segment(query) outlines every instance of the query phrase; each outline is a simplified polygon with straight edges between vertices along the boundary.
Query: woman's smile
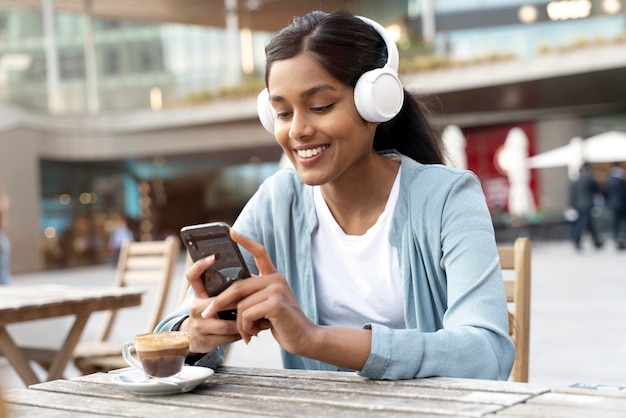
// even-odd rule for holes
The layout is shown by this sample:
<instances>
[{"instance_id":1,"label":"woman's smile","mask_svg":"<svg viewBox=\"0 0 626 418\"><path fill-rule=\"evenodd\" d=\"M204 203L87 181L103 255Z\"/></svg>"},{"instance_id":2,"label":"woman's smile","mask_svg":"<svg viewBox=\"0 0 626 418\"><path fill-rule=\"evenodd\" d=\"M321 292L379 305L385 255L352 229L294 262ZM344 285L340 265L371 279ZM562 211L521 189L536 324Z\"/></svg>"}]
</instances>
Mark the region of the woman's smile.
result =
<instances>
[{"instance_id":1,"label":"woman's smile","mask_svg":"<svg viewBox=\"0 0 626 418\"><path fill-rule=\"evenodd\" d=\"M299 158L304 159L309 159L318 155L325 151L325 150L329 148L329 145L322 145L324 146L319 146L314 148L302 149L297 149L296 152Z\"/></svg>"}]
</instances>

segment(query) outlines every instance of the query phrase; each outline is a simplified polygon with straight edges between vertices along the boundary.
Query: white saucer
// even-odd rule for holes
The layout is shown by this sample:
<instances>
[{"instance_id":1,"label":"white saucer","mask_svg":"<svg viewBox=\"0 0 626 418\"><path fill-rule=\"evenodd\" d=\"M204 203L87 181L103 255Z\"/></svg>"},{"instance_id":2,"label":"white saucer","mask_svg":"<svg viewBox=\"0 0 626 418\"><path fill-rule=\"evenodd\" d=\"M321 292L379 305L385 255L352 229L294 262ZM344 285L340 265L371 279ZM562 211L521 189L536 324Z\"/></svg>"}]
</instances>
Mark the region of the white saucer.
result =
<instances>
[{"instance_id":1,"label":"white saucer","mask_svg":"<svg viewBox=\"0 0 626 418\"><path fill-rule=\"evenodd\" d=\"M181 372L174 376L156 379L147 378L142 371L132 367L114 371L112 381L126 390L134 394L143 395L161 395L187 392L193 389L203 382L215 372L211 368L192 366L184 366Z\"/></svg>"}]
</instances>

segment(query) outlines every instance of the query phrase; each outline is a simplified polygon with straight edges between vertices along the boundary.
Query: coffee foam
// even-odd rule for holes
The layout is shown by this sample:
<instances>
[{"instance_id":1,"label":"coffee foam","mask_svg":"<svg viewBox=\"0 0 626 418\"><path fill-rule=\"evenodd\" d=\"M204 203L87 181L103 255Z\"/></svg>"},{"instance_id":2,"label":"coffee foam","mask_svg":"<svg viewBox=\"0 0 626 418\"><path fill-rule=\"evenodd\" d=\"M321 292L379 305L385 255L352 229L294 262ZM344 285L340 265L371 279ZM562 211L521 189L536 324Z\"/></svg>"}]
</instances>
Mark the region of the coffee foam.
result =
<instances>
[{"instance_id":1,"label":"coffee foam","mask_svg":"<svg viewBox=\"0 0 626 418\"><path fill-rule=\"evenodd\" d=\"M154 351L168 349L187 348L191 339L188 334L184 332L172 331L174 332L163 332L142 334L135 336L135 349L138 351Z\"/></svg>"}]
</instances>

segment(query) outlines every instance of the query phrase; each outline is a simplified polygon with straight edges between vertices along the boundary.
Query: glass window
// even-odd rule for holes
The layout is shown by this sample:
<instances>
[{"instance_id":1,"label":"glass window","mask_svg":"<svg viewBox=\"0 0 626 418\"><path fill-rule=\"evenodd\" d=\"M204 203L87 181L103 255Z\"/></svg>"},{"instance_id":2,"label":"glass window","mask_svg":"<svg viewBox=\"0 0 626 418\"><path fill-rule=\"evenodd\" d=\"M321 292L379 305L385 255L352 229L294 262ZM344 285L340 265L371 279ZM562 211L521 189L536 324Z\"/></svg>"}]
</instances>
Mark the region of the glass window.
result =
<instances>
[{"instance_id":1,"label":"glass window","mask_svg":"<svg viewBox=\"0 0 626 418\"><path fill-rule=\"evenodd\" d=\"M85 66L83 50L81 49L71 49L67 50L59 51L59 70L61 79L67 80L84 78L85 74Z\"/></svg>"},{"instance_id":2,"label":"glass window","mask_svg":"<svg viewBox=\"0 0 626 418\"><path fill-rule=\"evenodd\" d=\"M523 1L517 0L466 0L462 1L454 0L430 0L434 6L436 12L440 13L455 12L466 10L489 9L506 7L519 6L526 4L533 4L546 3L546 0L527 0Z\"/></svg>"},{"instance_id":3,"label":"glass window","mask_svg":"<svg viewBox=\"0 0 626 418\"><path fill-rule=\"evenodd\" d=\"M117 48L113 47L105 48L102 54L103 59L102 61L103 75L118 75L121 71L121 67L120 52Z\"/></svg>"},{"instance_id":4,"label":"glass window","mask_svg":"<svg viewBox=\"0 0 626 418\"><path fill-rule=\"evenodd\" d=\"M4 38L7 34L8 30L7 17L6 13L2 12L0 12L0 38Z\"/></svg>"},{"instance_id":5,"label":"glass window","mask_svg":"<svg viewBox=\"0 0 626 418\"><path fill-rule=\"evenodd\" d=\"M31 64L23 73L23 81L40 82L46 79L46 68L44 55L43 51L34 51L30 52L31 56Z\"/></svg>"},{"instance_id":6,"label":"glass window","mask_svg":"<svg viewBox=\"0 0 626 418\"><path fill-rule=\"evenodd\" d=\"M20 31L22 36L27 37L38 37L43 36L43 19L41 11L31 11L27 10L21 13L20 24Z\"/></svg>"},{"instance_id":7,"label":"glass window","mask_svg":"<svg viewBox=\"0 0 626 418\"><path fill-rule=\"evenodd\" d=\"M600 39L617 39L623 31L625 16L612 16L557 22L544 22L531 25L518 25L489 28L481 28L451 31L439 34L437 39L438 49L438 54L449 56L462 61L497 54L510 54L520 57L532 56L538 53L544 48L556 48L570 46L583 39L589 42Z\"/></svg>"},{"instance_id":8,"label":"glass window","mask_svg":"<svg viewBox=\"0 0 626 418\"><path fill-rule=\"evenodd\" d=\"M109 30L114 30L118 29L122 27L122 21L118 20L106 19L98 19L96 24L97 28L104 31Z\"/></svg>"},{"instance_id":9,"label":"glass window","mask_svg":"<svg viewBox=\"0 0 626 418\"><path fill-rule=\"evenodd\" d=\"M140 57L139 68L138 67L139 72L149 72L162 71L164 67L163 62L163 56L161 44L157 41L158 42L152 42L141 45L139 56Z\"/></svg>"},{"instance_id":10,"label":"glass window","mask_svg":"<svg viewBox=\"0 0 626 418\"><path fill-rule=\"evenodd\" d=\"M57 37L62 37L75 36L82 37L83 23L83 16L78 14L59 12L55 12L55 28Z\"/></svg>"}]
</instances>

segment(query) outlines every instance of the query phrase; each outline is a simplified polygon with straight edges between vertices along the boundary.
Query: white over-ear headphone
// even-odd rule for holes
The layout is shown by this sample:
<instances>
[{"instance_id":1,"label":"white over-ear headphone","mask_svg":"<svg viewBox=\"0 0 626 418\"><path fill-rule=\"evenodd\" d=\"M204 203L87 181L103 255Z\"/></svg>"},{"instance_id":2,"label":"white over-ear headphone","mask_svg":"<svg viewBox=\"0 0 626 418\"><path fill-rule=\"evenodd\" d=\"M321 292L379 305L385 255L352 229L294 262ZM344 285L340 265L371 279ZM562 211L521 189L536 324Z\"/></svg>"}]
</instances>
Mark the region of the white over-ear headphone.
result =
<instances>
[{"instance_id":1,"label":"white over-ear headphone","mask_svg":"<svg viewBox=\"0 0 626 418\"><path fill-rule=\"evenodd\" d=\"M385 122L398 115L404 100L404 91L398 76L399 54L396 45L382 25L368 18L357 16L362 20L372 26L384 40L388 54L387 62L383 67L368 71L360 76L354 88L354 99L357 111L364 120L371 122ZM269 93L266 87L257 97L257 107L259 118L264 128L270 133L274 134L274 120L275 116L269 100Z\"/></svg>"}]
</instances>

